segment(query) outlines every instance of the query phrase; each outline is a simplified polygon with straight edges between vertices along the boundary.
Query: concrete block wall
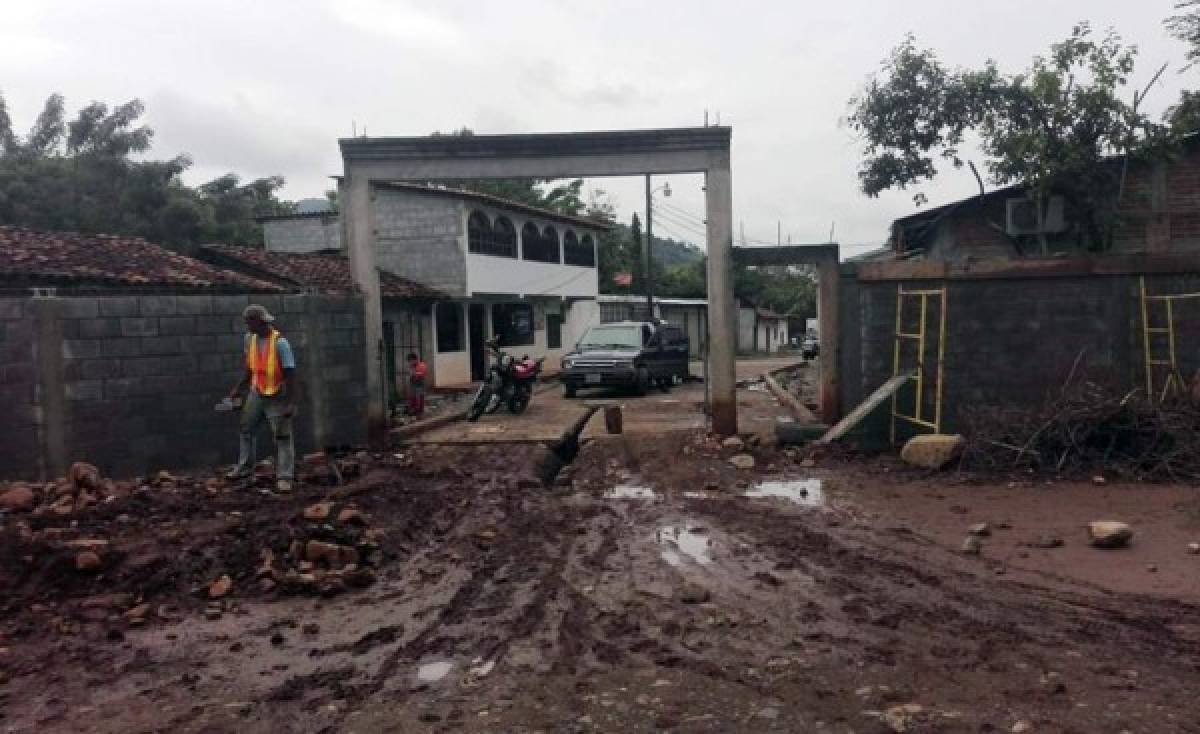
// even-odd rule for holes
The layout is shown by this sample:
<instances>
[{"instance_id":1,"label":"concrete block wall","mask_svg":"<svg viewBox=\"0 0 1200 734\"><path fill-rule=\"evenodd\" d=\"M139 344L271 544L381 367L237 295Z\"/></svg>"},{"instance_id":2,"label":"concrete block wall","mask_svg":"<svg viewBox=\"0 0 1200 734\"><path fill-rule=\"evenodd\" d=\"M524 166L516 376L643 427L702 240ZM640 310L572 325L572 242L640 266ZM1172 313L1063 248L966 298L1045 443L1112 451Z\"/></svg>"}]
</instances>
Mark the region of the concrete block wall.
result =
<instances>
[{"instance_id":1,"label":"concrete block wall","mask_svg":"<svg viewBox=\"0 0 1200 734\"><path fill-rule=\"evenodd\" d=\"M340 219L337 214L318 216L301 216L283 219L272 219L263 222L265 249L272 251L295 253L305 253L323 250L342 250Z\"/></svg>"},{"instance_id":2,"label":"concrete block wall","mask_svg":"<svg viewBox=\"0 0 1200 734\"><path fill-rule=\"evenodd\" d=\"M37 467L40 459L39 431L38 426L40 416L37 406L38 383L34 333L35 323L28 299L18 298L0 298L0 407L3 411L3 417L0 421L0 476L14 476L25 471L29 466Z\"/></svg>"},{"instance_id":3,"label":"concrete block wall","mask_svg":"<svg viewBox=\"0 0 1200 734\"><path fill-rule=\"evenodd\" d=\"M295 348L304 397L295 426L298 451L334 444L356 444L365 441L365 366L361 301L355 298L301 295L114 295L17 300L32 343L37 377L37 452L0 461L6 476L48 477L60 475L73 460L86 460L98 465L105 473L118 476L138 474L162 468L191 468L231 462L236 458L237 414L214 412L213 407L237 381L244 367L242 310L253 300L276 314L278 327ZM260 438L260 456L269 456L271 439L265 429Z\"/></svg>"},{"instance_id":4,"label":"concrete block wall","mask_svg":"<svg viewBox=\"0 0 1200 734\"><path fill-rule=\"evenodd\" d=\"M1111 379L1120 388L1144 386L1144 356L1138 276L1132 275L948 281L943 397L943 431L961 430L963 410L974 405L1035 406L1060 389L1078 357L1079 369ZM847 314L843 333L842 404L847 412L889 378L893 372L897 282L851 282L843 278L843 314ZM1183 302L1175 308L1176 338L1180 370L1188 378L1200 367L1200 303ZM1200 276L1146 276L1148 292L1162 294L1200 292ZM931 371L936 363L938 314L931 299L925 364ZM918 300L905 303L905 331L916 331ZM933 415L933 380L930 374L924 402L926 415ZM868 424L870 434L885 431L889 420L878 416ZM940 287L942 282L905 281L905 288ZM913 393L909 387L902 394L902 407L911 414ZM903 362L907 367L916 363L916 350L908 345ZM1154 345L1165 359L1166 344Z\"/></svg>"},{"instance_id":5,"label":"concrete block wall","mask_svg":"<svg viewBox=\"0 0 1200 734\"><path fill-rule=\"evenodd\" d=\"M380 268L439 290L451 296L467 296L465 211L461 203L445 197L384 188L373 191L374 218L376 230L377 263Z\"/></svg>"}]
</instances>

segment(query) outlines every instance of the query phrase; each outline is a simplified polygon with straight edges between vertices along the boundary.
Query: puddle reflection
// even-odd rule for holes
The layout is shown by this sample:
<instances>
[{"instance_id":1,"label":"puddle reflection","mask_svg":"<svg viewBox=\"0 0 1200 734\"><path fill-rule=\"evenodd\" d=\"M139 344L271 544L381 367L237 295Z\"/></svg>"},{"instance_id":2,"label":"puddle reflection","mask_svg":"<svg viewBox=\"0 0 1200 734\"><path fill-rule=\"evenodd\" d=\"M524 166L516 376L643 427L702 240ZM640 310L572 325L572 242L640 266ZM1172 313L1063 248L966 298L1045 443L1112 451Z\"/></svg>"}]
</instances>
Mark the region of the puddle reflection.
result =
<instances>
[{"instance_id":1,"label":"puddle reflection","mask_svg":"<svg viewBox=\"0 0 1200 734\"><path fill-rule=\"evenodd\" d=\"M809 479L805 480L773 480L761 482L745 492L744 496L752 498L782 498L803 506L819 506L825 503L825 498L822 487L822 481L818 479Z\"/></svg>"},{"instance_id":2,"label":"puddle reflection","mask_svg":"<svg viewBox=\"0 0 1200 734\"><path fill-rule=\"evenodd\" d=\"M711 541L704 530L696 526L684 526L663 526L657 531L656 540L662 546L661 557L671 566L681 566L687 559L702 566L712 563Z\"/></svg>"}]
</instances>

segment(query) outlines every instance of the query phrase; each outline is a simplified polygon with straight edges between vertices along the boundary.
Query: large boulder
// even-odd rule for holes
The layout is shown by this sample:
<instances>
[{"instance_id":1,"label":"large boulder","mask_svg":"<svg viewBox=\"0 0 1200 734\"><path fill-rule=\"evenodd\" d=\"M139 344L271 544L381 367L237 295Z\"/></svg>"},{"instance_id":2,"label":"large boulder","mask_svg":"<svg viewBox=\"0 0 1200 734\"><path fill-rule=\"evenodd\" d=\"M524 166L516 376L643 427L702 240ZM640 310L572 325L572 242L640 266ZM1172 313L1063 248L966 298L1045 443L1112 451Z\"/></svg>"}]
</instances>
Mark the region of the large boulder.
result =
<instances>
[{"instance_id":1,"label":"large boulder","mask_svg":"<svg viewBox=\"0 0 1200 734\"><path fill-rule=\"evenodd\" d=\"M960 457L966 445L966 440L960 435L936 434L915 436L906 443L901 452L901 459L910 465L933 470L937 470L943 468Z\"/></svg>"},{"instance_id":2,"label":"large boulder","mask_svg":"<svg viewBox=\"0 0 1200 734\"><path fill-rule=\"evenodd\" d=\"M75 491L88 490L99 490L102 486L102 478L99 469L92 464L85 462L75 462L70 468L68 475L69 480Z\"/></svg>"},{"instance_id":3,"label":"large boulder","mask_svg":"<svg viewBox=\"0 0 1200 734\"><path fill-rule=\"evenodd\" d=\"M14 512L27 512L32 510L36 503L36 498L31 488L23 483L15 483L6 490L0 492L0 508Z\"/></svg>"},{"instance_id":4,"label":"large boulder","mask_svg":"<svg viewBox=\"0 0 1200 734\"><path fill-rule=\"evenodd\" d=\"M1091 544L1095 547L1109 549L1125 547L1133 537L1133 530L1127 523L1112 521L1096 521L1089 523L1088 528Z\"/></svg>"}]
</instances>

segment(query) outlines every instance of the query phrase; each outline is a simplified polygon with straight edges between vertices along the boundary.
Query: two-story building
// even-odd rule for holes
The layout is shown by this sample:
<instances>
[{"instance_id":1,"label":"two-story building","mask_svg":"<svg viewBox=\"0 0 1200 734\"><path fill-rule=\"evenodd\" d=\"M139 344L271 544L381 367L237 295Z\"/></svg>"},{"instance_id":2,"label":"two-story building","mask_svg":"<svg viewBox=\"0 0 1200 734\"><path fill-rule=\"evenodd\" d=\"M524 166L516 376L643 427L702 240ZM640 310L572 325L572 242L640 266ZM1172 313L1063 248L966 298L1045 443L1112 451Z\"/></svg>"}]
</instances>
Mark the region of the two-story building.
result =
<instances>
[{"instance_id":1,"label":"two-story building","mask_svg":"<svg viewBox=\"0 0 1200 734\"><path fill-rule=\"evenodd\" d=\"M427 316L431 347L423 356L430 367L434 387L461 386L483 377L486 371L485 342L494 336L508 352L547 358L547 368L557 370L558 362L589 326L599 322L596 240L608 225L476 192L408 183L373 184L372 205L378 268L445 294L445 298L435 303ZM342 245L330 232L337 230L334 212L263 218L267 249L291 252L316 251ZM385 324L389 317L385 302L383 311Z\"/></svg>"}]
</instances>

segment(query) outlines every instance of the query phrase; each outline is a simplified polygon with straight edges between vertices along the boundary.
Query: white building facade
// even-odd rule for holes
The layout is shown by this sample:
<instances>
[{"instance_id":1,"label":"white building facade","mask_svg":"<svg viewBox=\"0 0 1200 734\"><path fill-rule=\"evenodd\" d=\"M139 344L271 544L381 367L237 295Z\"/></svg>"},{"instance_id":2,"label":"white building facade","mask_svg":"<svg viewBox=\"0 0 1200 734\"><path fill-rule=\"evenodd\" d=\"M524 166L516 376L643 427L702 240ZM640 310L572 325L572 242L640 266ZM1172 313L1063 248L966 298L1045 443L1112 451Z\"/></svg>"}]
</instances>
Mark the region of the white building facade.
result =
<instances>
[{"instance_id":1,"label":"white building facade","mask_svg":"<svg viewBox=\"0 0 1200 734\"><path fill-rule=\"evenodd\" d=\"M546 357L548 369L557 370L560 356L568 352L590 326L599 323L597 259L597 241L607 225L477 193L412 184L374 184L372 198L378 268L443 292L446 298L434 304L426 318L429 337L422 357L430 367L433 387L460 387L482 378L487 369L483 343L494 337L505 351L519 356ZM323 230L328 220L312 215L264 218L268 248L295 252L306 243L327 242ZM389 316L384 303L385 332Z\"/></svg>"}]
</instances>

